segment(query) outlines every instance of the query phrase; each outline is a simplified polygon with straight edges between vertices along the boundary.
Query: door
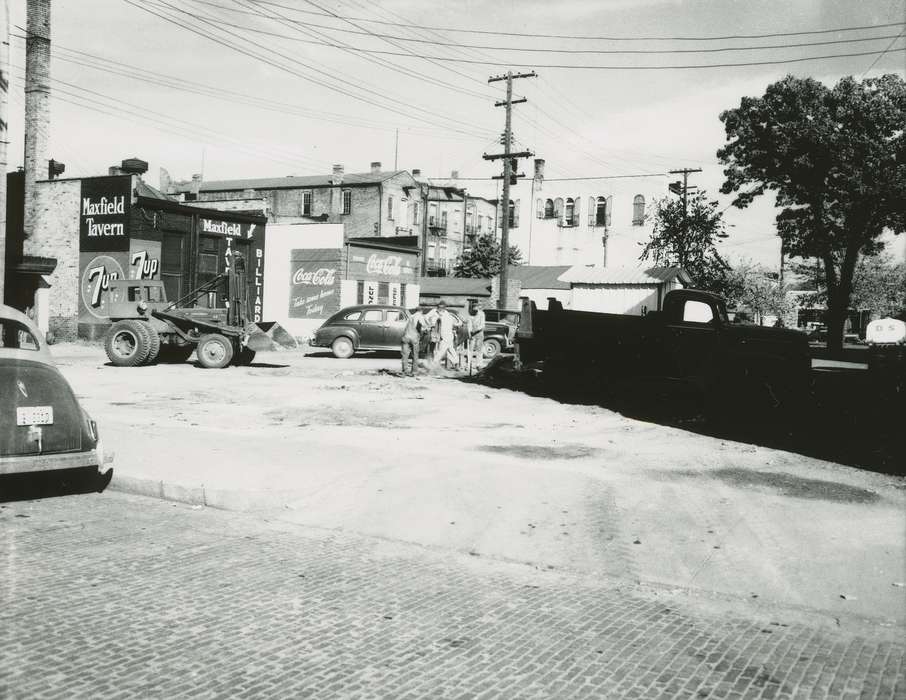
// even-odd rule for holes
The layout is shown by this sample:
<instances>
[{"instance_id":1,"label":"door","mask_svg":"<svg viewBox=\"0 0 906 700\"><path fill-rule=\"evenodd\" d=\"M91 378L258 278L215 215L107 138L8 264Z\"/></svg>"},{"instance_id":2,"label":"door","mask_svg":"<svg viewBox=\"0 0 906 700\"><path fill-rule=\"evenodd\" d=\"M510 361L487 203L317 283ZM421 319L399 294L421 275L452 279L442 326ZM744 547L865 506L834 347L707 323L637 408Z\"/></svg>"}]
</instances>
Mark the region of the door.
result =
<instances>
[{"instance_id":1,"label":"door","mask_svg":"<svg viewBox=\"0 0 906 700\"><path fill-rule=\"evenodd\" d=\"M162 238L161 263L161 279L164 284L168 301L177 301L187 290L185 276L186 265L185 256L185 235L164 232Z\"/></svg>"},{"instance_id":2,"label":"door","mask_svg":"<svg viewBox=\"0 0 906 700\"><path fill-rule=\"evenodd\" d=\"M384 325L383 345L388 348L399 348L402 337L408 321L408 316L406 312L402 310L392 309L387 309Z\"/></svg>"},{"instance_id":3,"label":"door","mask_svg":"<svg viewBox=\"0 0 906 700\"><path fill-rule=\"evenodd\" d=\"M362 318L359 325L360 339L360 345L364 347L382 347L384 343L384 310L379 308L367 309L363 311Z\"/></svg>"},{"instance_id":4,"label":"door","mask_svg":"<svg viewBox=\"0 0 906 700\"><path fill-rule=\"evenodd\" d=\"M197 270L197 285L200 286L208 282L225 270L225 257L226 247L224 243L224 239L218 236L200 235L199 240ZM217 290L201 296L197 301L196 305L200 307L213 308L222 308L225 304L225 296L227 292L225 279L223 284L218 286Z\"/></svg>"},{"instance_id":5,"label":"door","mask_svg":"<svg viewBox=\"0 0 906 700\"><path fill-rule=\"evenodd\" d=\"M681 378L694 378L707 376L716 366L719 337L719 320L715 317L713 308L705 302L688 298L683 303L680 320L668 322L667 329L667 343L666 352L670 376Z\"/></svg>"}]
</instances>

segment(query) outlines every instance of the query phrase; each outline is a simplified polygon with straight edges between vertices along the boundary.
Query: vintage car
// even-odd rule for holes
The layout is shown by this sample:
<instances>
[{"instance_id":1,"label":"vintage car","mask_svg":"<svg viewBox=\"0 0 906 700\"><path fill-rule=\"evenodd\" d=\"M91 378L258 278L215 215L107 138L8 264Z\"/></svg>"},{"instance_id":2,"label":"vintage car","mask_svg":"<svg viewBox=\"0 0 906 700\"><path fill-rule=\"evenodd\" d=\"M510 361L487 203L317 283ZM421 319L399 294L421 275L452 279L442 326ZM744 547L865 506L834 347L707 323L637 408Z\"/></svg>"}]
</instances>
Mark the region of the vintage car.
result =
<instances>
[{"instance_id":1,"label":"vintage car","mask_svg":"<svg viewBox=\"0 0 906 700\"><path fill-rule=\"evenodd\" d=\"M347 358L361 350L399 350L401 338L409 318L409 312L401 307L386 305L360 305L344 308L323 323L308 340L308 346L329 348L337 358ZM483 355L487 360L502 351L512 349L512 340L515 334L515 327L508 324L487 322L484 336ZM454 315L461 316L453 309Z\"/></svg>"},{"instance_id":2,"label":"vintage car","mask_svg":"<svg viewBox=\"0 0 906 700\"><path fill-rule=\"evenodd\" d=\"M97 473L104 468L104 454L96 423L80 405L67 381L55 366L43 335L28 317L11 307L0 305L0 476L57 470L77 469L99 476L98 483L109 483L112 469L102 476Z\"/></svg>"}]
</instances>

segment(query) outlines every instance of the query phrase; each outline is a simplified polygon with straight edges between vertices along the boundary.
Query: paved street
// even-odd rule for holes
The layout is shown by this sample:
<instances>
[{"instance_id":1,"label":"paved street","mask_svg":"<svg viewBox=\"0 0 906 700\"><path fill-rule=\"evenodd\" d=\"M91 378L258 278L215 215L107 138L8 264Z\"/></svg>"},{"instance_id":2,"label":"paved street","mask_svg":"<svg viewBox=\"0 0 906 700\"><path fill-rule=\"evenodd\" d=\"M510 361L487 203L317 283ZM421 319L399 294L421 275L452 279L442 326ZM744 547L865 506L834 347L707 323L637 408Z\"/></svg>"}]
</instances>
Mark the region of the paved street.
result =
<instances>
[{"instance_id":1,"label":"paved street","mask_svg":"<svg viewBox=\"0 0 906 700\"><path fill-rule=\"evenodd\" d=\"M3 611L0 615L0 696L13 698L138 697L550 698L554 697L629 698L904 698L906 648L895 627L826 617L749 598L731 598L529 566L227 512L111 493L9 503L0 507Z\"/></svg>"}]
</instances>

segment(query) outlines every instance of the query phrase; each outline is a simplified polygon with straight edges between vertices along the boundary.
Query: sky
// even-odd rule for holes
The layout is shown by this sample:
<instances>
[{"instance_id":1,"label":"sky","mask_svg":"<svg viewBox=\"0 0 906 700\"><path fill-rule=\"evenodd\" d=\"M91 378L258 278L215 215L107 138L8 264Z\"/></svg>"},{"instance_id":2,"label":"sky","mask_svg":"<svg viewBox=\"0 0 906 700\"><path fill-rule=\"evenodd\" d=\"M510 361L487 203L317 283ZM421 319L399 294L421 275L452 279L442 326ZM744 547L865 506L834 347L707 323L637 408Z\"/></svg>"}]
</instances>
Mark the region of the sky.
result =
<instances>
[{"instance_id":1,"label":"sky","mask_svg":"<svg viewBox=\"0 0 906 700\"><path fill-rule=\"evenodd\" d=\"M372 160L442 179L456 169L462 177L488 178L497 171L481 154L496 151L505 113L493 103L504 98L504 83L487 80L511 70L537 73L537 77L514 81L514 94L528 100L514 108L513 127L517 144L546 159L546 177L596 177L702 168L691 180L728 208L732 197L718 194L723 175L715 154L726 138L718 115L788 74L813 77L831 85L845 75L871 77L893 72L906 77L906 0L471 0L424 2L400 0L53 0L51 156L66 163L66 176L105 174L108 166L133 155L149 162L148 182L156 186L161 166L180 180L202 171L206 180L327 173L335 162L350 172L367 171ZM725 256L776 266L779 256L772 199L764 197L747 210L726 209L731 236L721 245ZM21 164L24 57L25 0L10 0L11 30L10 168ZM779 61L817 56L839 57L779 64L696 68L675 67ZM494 194L492 181L468 180L470 193Z\"/></svg>"}]
</instances>

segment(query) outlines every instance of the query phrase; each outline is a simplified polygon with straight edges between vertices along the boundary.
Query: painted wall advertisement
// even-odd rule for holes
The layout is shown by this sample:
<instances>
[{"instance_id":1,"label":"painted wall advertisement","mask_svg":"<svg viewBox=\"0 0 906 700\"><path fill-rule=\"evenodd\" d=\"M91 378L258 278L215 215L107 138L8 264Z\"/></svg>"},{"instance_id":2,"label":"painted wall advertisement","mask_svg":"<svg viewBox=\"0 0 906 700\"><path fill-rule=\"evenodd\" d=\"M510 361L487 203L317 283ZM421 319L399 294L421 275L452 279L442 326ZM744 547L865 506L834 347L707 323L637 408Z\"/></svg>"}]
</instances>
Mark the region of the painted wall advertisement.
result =
<instances>
[{"instance_id":1,"label":"painted wall advertisement","mask_svg":"<svg viewBox=\"0 0 906 700\"><path fill-rule=\"evenodd\" d=\"M261 321L263 310L264 250L264 226L255 223L239 222L232 222L206 217L198 217L198 230L201 235L218 236L224 239L224 268L230 267L235 250L245 256L249 290L249 309L253 321Z\"/></svg>"},{"instance_id":2,"label":"painted wall advertisement","mask_svg":"<svg viewBox=\"0 0 906 700\"><path fill-rule=\"evenodd\" d=\"M290 318L325 318L340 310L340 272L341 258L339 249L296 249L291 251L290 280L290 294L288 314Z\"/></svg>"},{"instance_id":3,"label":"painted wall advertisement","mask_svg":"<svg viewBox=\"0 0 906 700\"><path fill-rule=\"evenodd\" d=\"M112 176L82 179L79 206L80 252L98 252L129 251L129 222L131 203L131 176Z\"/></svg>"},{"instance_id":4,"label":"painted wall advertisement","mask_svg":"<svg viewBox=\"0 0 906 700\"><path fill-rule=\"evenodd\" d=\"M409 284L418 282L418 257L416 253L388 251L349 245L349 261L348 278L384 282L388 282L392 284Z\"/></svg>"}]
</instances>

